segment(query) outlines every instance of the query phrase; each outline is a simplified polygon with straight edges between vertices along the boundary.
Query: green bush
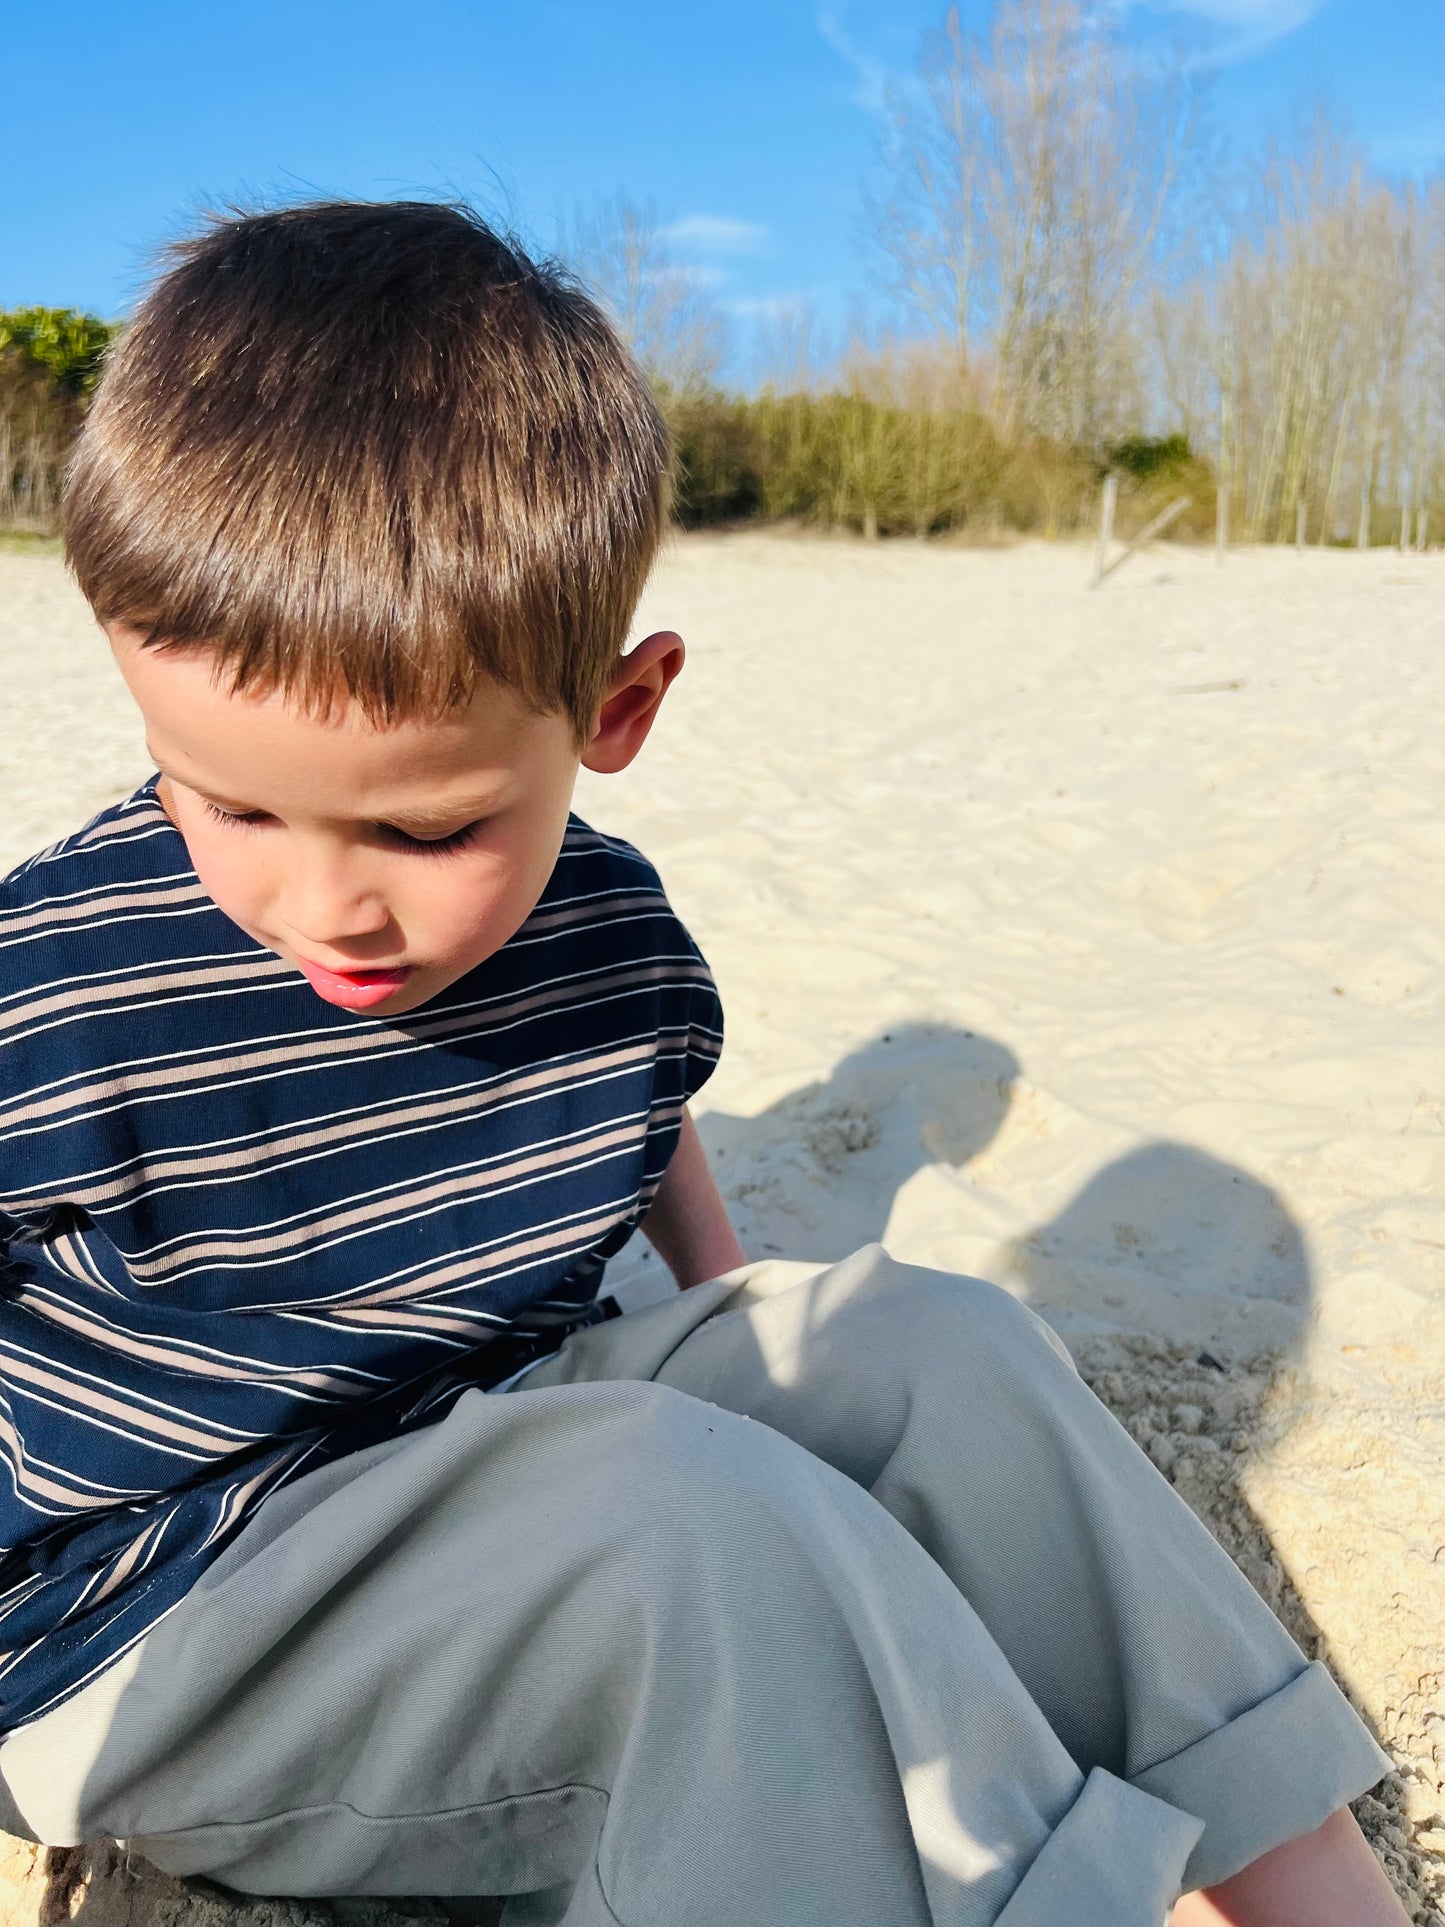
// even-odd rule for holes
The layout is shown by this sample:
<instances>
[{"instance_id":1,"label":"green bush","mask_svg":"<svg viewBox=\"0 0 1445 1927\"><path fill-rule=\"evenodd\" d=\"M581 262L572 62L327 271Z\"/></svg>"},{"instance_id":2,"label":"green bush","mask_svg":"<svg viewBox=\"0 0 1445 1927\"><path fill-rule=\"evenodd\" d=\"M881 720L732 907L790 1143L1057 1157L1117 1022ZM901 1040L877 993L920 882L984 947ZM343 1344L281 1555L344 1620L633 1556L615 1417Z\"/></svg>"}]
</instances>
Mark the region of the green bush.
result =
<instances>
[{"instance_id":1,"label":"green bush","mask_svg":"<svg viewBox=\"0 0 1445 1927\"><path fill-rule=\"evenodd\" d=\"M1192 499L1179 531L1202 535L1212 527L1215 480L1183 435L1128 438L1095 455L1040 436L1005 437L947 371L898 356L855 360L826 388L763 391L749 398L712 391L662 397L677 449L676 518L687 528L749 521L788 522L878 536L934 536L970 530L1058 535L1094 526L1101 478L1111 470L1121 475L1119 530L1130 533L1181 493Z\"/></svg>"},{"instance_id":2,"label":"green bush","mask_svg":"<svg viewBox=\"0 0 1445 1927\"><path fill-rule=\"evenodd\" d=\"M1144 483L1167 477L1190 466L1194 459L1189 439L1186 435L1177 433L1159 438L1136 436L1119 441L1107 449L1105 467L1122 472L1137 482Z\"/></svg>"},{"instance_id":3,"label":"green bush","mask_svg":"<svg viewBox=\"0 0 1445 1927\"><path fill-rule=\"evenodd\" d=\"M720 395L663 396L675 450L675 516L684 527L718 526L756 517L761 512L763 497L758 438L745 401Z\"/></svg>"},{"instance_id":4,"label":"green bush","mask_svg":"<svg viewBox=\"0 0 1445 1927\"><path fill-rule=\"evenodd\" d=\"M61 480L70 445L98 379L104 351L117 331L116 326L69 309L29 308L0 313L0 528L46 532L54 528L58 512Z\"/></svg>"},{"instance_id":5,"label":"green bush","mask_svg":"<svg viewBox=\"0 0 1445 1927\"><path fill-rule=\"evenodd\" d=\"M0 313L0 351L13 347L23 358L47 370L60 388L77 399L90 397L99 379L103 353L118 331L118 325L69 309L29 308Z\"/></svg>"},{"instance_id":6,"label":"green bush","mask_svg":"<svg viewBox=\"0 0 1445 1927\"><path fill-rule=\"evenodd\" d=\"M857 385L814 392L765 390L754 398L709 394L664 399L677 450L677 515L685 527L750 520L787 521L872 535L930 535L956 531L994 516L1011 457L983 415L967 407L928 407L865 393ZM1027 525L1050 519L1040 507Z\"/></svg>"},{"instance_id":7,"label":"green bush","mask_svg":"<svg viewBox=\"0 0 1445 1927\"><path fill-rule=\"evenodd\" d=\"M1158 438L1135 436L1108 446L1096 466L1097 482L1111 471L1119 477L1120 487L1116 528L1121 537L1129 538L1140 531L1153 517L1185 495L1189 498L1189 507L1169 525L1171 538L1205 539L1214 531L1217 502L1217 480L1208 463L1194 452L1186 434L1175 434Z\"/></svg>"}]
</instances>

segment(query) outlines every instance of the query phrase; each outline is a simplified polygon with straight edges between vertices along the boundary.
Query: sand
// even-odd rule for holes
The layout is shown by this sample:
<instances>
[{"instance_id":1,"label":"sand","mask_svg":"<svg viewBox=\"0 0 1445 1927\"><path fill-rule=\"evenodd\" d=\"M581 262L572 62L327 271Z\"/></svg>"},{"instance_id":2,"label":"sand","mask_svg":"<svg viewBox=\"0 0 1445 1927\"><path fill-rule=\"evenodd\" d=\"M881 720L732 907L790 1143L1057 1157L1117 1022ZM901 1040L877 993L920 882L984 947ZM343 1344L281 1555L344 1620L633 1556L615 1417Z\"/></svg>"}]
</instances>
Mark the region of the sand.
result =
<instances>
[{"instance_id":1,"label":"sand","mask_svg":"<svg viewBox=\"0 0 1445 1927\"><path fill-rule=\"evenodd\" d=\"M1445 1404L1445 1048L1442 1044L1445 822L1445 557L1341 553L1149 551L1092 594L1081 548L1038 545L991 552L748 536L678 540L648 590L640 627L677 626L691 656L643 760L622 778L584 778L579 808L648 851L715 968L729 1015L729 1048L697 1109L748 1251L831 1258L878 1237L900 1256L996 1277L1054 1322L1097 1387L1308 1647L1328 1658L1399 1764L1361 1816L1419 1922L1445 1919ZM79 601L52 557L0 555L0 662L8 706L0 867L77 824L147 773L141 737ZM614 1268L619 1291L637 1303L663 1287L641 1250ZM112 1875L66 1911L115 1905Z\"/></svg>"}]
</instances>

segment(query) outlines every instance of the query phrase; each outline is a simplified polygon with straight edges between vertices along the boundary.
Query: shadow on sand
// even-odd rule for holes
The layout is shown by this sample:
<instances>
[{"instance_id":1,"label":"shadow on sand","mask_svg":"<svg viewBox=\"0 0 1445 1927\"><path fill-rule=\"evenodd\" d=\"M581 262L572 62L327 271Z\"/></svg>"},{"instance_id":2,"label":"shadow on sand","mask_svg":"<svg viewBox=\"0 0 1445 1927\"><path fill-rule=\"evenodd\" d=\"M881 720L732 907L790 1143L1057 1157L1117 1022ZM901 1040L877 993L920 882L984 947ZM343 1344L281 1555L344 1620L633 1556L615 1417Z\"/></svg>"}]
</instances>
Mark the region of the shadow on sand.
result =
<instances>
[{"instance_id":1,"label":"shadow on sand","mask_svg":"<svg viewBox=\"0 0 1445 1927\"><path fill-rule=\"evenodd\" d=\"M1241 1490L1241 1474L1288 1422L1287 1368L1297 1360L1313 1291L1303 1234L1276 1193L1249 1173L1188 1145L1161 1140L1130 1151L1095 1174L1055 1216L1022 1232L1011 1230L985 1192L958 1184L955 1229L966 1242L972 1197L991 1219L978 1227L993 1253L988 1272L1058 1326L1088 1378L1132 1433L1203 1514L1294 1632L1313 1650L1319 1638ZM713 1111L699 1126L749 1253L833 1261L886 1234L901 1191L926 1166L959 1180L996 1140L1015 1102L1022 1073L1016 1054L996 1040L944 1024L914 1024L881 1034L840 1060L829 1078L798 1088L752 1119ZM1259 1308L1272 1343L1231 1346L1213 1328L1229 1329L1231 1307Z\"/></svg>"},{"instance_id":2,"label":"shadow on sand","mask_svg":"<svg viewBox=\"0 0 1445 1927\"><path fill-rule=\"evenodd\" d=\"M995 1254L986 1271L1060 1329L1083 1376L1217 1538L1309 1657L1323 1659L1349 1693L1349 1669L1329 1649L1245 1490L1250 1466L1270 1453L1297 1420L1303 1399L1301 1366L1314 1288L1302 1229L1275 1190L1240 1168L1181 1142L1157 1141L1131 1150L1102 1169L1052 1218L1010 1236L998 1221L977 1227ZM829 1077L791 1092L753 1119L712 1112L699 1125L750 1254L834 1260L886 1234L902 1188L928 1165L957 1181L957 1231L967 1235L971 1195L967 1167L993 1144L1010 1113L1022 1073L1016 1054L997 1040L934 1023L884 1032L841 1060ZM1421 1888L1417 1851L1402 1842L1398 1775L1356 1807L1409 1906Z\"/></svg>"}]
</instances>

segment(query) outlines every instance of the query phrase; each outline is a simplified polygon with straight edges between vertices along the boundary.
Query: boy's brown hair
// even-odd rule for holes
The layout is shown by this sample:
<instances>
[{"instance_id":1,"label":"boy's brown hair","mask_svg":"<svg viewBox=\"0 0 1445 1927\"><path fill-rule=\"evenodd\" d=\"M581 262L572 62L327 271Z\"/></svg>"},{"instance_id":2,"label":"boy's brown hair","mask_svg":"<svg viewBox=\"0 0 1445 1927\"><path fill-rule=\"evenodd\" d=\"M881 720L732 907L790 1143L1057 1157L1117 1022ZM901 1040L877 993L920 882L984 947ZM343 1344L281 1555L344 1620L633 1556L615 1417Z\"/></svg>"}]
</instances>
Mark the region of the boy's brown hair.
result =
<instances>
[{"instance_id":1,"label":"boy's brown hair","mask_svg":"<svg viewBox=\"0 0 1445 1927\"><path fill-rule=\"evenodd\" d=\"M137 626L158 644L206 642L232 687L284 691L323 713L345 692L376 722L439 714L468 700L484 676L507 683L541 711L567 713L582 736L593 724L665 525L670 486L667 432L639 369L597 307L560 271L537 264L463 208L423 203L325 203L228 219L180 245L113 352L70 468L65 509L66 555L98 618Z\"/></svg>"}]
</instances>

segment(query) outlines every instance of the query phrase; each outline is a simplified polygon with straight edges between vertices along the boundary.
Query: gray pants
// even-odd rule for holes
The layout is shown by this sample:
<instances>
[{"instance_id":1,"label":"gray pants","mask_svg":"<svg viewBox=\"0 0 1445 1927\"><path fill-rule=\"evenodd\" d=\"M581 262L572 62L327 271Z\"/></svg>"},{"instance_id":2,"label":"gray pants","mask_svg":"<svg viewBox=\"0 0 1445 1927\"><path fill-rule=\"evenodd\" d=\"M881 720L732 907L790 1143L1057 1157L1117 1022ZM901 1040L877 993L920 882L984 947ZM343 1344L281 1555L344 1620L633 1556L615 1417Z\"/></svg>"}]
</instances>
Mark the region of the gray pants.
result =
<instances>
[{"instance_id":1,"label":"gray pants","mask_svg":"<svg viewBox=\"0 0 1445 1927\"><path fill-rule=\"evenodd\" d=\"M172 1873L205 1873L251 1893L511 1893L507 1923L572 1927L1159 1927L1180 1887L1212 1884L1373 1785L1387 1764L1322 1668L1309 1664L1203 1528L1082 1383L1041 1321L991 1285L896 1264L875 1246L826 1271L766 1262L579 1335L503 1397L468 1393L443 1423L316 1472L278 1494L137 1654L0 1750L0 1772L40 1838L120 1837Z\"/></svg>"}]
</instances>

